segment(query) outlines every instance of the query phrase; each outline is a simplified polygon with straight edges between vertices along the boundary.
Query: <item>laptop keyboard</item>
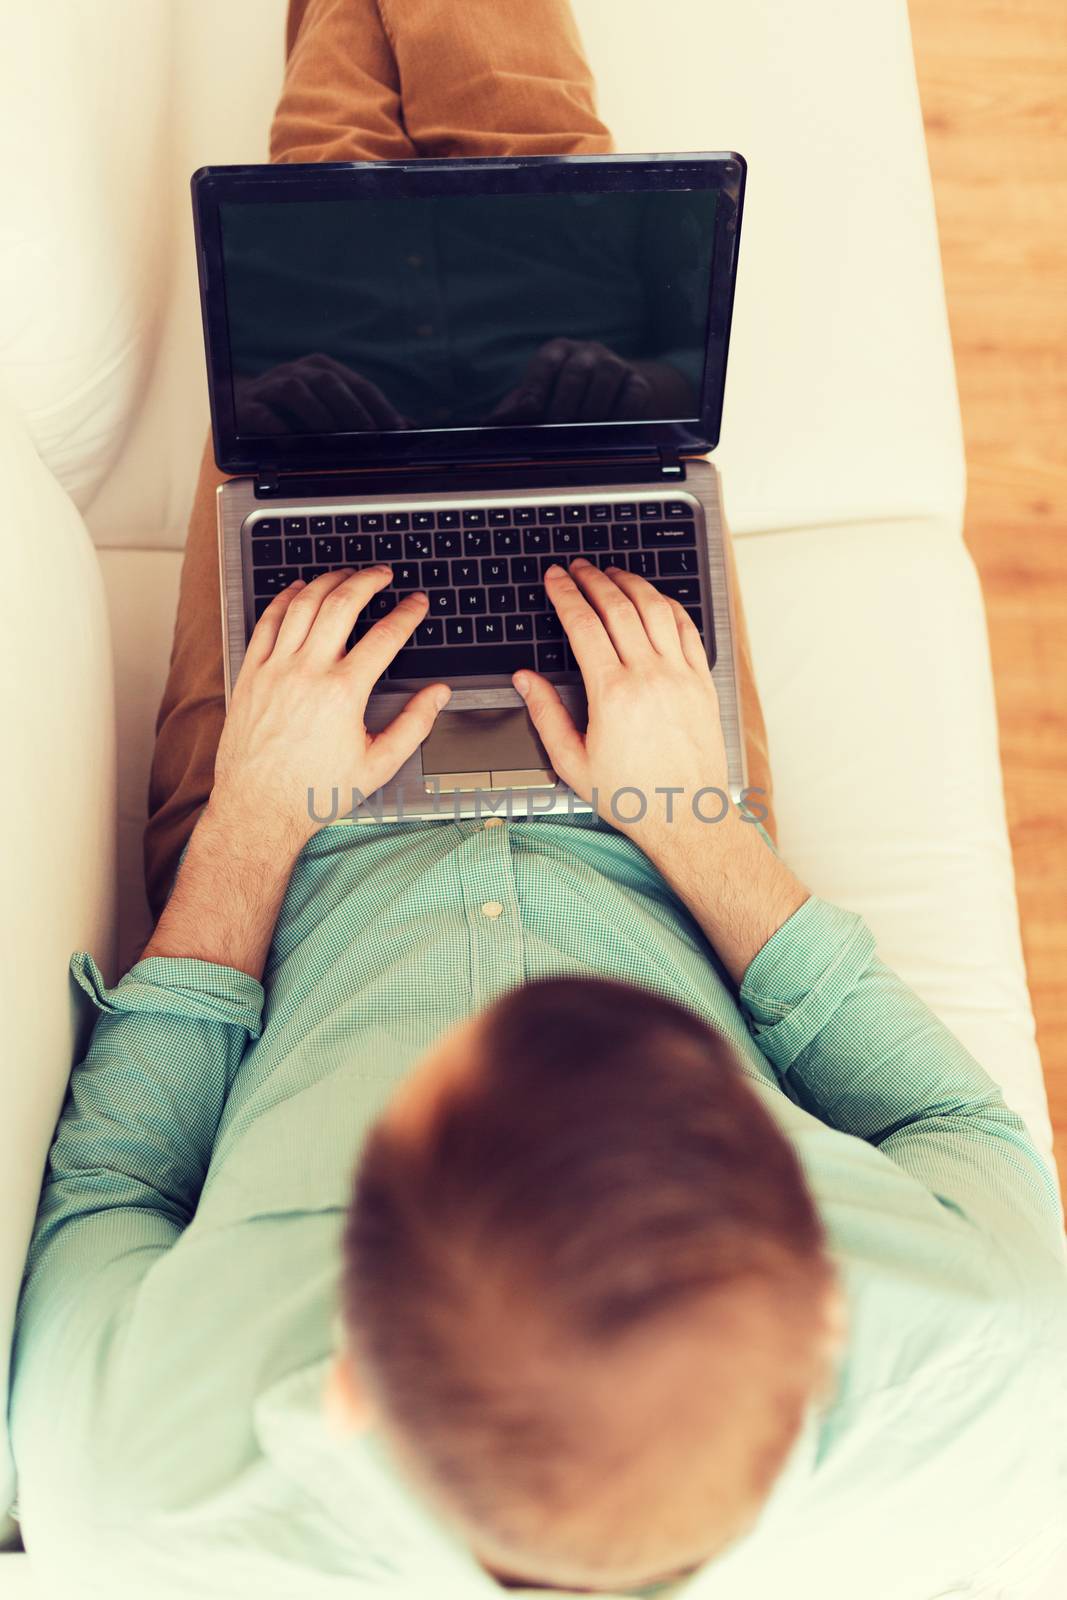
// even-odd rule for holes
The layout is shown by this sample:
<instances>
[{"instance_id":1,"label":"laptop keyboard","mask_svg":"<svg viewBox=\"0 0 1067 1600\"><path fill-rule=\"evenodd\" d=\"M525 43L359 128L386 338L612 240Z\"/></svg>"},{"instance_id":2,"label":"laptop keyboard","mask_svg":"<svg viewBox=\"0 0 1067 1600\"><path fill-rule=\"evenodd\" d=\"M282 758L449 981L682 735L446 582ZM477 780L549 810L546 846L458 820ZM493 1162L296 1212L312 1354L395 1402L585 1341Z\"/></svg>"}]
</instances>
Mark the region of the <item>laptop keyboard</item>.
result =
<instances>
[{"instance_id":1,"label":"laptop keyboard","mask_svg":"<svg viewBox=\"0 0 1067 1600\"><path fill-rule=\"evenodd\" d=\"M373 598L352 636L357 639L408 592L422 588L430 599L428 615L385 674L386 679L452 678L470 675L508 675L524 667L550 674L568 674L578 670L557 617L546 597L542 574L554 561L564 566L580 555L602 568L611 565L639 573L683 605L704 637L695 517L688 500L669 500L499 505L317 515L311 513L259 517L250 527L255 617L259 617L273 596L299 578L308 581L335 568L387 563L393 568L393 585Z\"/></svg>"}]
</instances>

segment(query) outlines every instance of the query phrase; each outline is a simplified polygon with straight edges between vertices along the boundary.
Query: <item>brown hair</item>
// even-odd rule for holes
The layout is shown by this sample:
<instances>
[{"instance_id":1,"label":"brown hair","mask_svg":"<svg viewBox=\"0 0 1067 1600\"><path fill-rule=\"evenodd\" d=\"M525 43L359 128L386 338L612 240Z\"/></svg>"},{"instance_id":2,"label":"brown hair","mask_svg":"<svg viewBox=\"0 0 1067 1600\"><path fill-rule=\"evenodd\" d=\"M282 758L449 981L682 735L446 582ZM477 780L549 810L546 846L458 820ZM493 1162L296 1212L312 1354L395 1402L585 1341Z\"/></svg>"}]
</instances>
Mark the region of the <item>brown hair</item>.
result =
<instances>
[{"instance_id":1,"label":"brown hair","mask_svg":"<svg viewBox=\"0 0 1067 1600\"><path fill-rule=\"evenodd\" d=\"M582 978L541 981L514 990L485 1014L470 1070L447 1087L418 1138L406 1137L385 1119L372 1133L361 1161L344 1241L343 1310L353 1349L393 1442L425 1487L496 1561L546 1582L645 1581L668 1563L705 1558L730 1540L764 1497L787 1453L822 1369L829 1268L818 1217L791 1148L744 1078L726 1041L679 1004L627 985Z\"/></svg>"}]
</instances>

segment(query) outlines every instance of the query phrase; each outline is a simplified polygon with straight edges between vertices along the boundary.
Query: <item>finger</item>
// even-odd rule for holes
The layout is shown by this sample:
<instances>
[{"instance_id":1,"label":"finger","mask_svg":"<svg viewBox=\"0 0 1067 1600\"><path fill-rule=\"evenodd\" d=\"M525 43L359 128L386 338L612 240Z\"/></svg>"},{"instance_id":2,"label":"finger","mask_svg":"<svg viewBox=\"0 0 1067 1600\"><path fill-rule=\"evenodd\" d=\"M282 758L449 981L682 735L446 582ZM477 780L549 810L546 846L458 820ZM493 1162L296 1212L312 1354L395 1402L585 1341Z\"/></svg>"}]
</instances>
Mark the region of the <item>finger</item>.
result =
<instances>
[{"instance_id":1,"label":"finger","mask_svg":"<svg viewBox=\"0 0 1067 1600\"><path fill-rule=\"evenodd\" d=\"M291 603L302 589L306 586L303 580L296 580L274 597L254 626L242 664L241 671L248 662L254 666L260 664L270 656L274 648L282 621Z\"/></svg>"},{"instance_id":2,"label":"finger","mask_svg":"<svg viewBox=\"0 0 1067 1600\"><path fill-rule=\"evenodd\" d=\"M540 348L530 362L518 386L521 393L528 397L539 418L544 418L557 373L574 347L573 342L563 338L551 340Z\"/></svg>"},{"instance_id":3,"label":"finger","mask_svg":"<svg viewBox=\"0 0 1067 1600\"><path fill-rule=\"evenodd\" d=\"M351 569L342 568L327 572L306 585L289 607L281 623L274 652L290 654L303 647L317 618L320 608L328 596L354 575ZM382 587L392 576L388 568L371 568L358 575L365 578L368 574L377 579L376 587Z\"/></svg>"},{"instance_id":4,"label":"finger","mask_svg":"<svg viewBox=\"0 0 1067 1600\"><path fill-rule=\"evenodd\" d=\"M684 658L690 666L710 676L712 670L704 643L692 619L678 601L670 598L668 602L675 620L680 644Z\"/></svg>"},{"instance_id":5,"label":"finger","mask_svg":"<svg viewBox=\"0 0 1067 1600\"><path fill-rule=\"evenodd\" d=\"M560 778L584 798L588 799L588 764L584 740L555 688L542 675L522 670L514 675L513 684L525 701L531 719L554 769Z\"/></svg>"},{"instance_id":6,"label":"finger","mask_svg":"<svg viewBox=\"0 0 1067 1600\"><path fill-rule=\"evenodd\" d=\"M374 624L348 654L347 668L364 692L368 695L376 682L410 638L419 624L424 620L428 609L428 598L424 592L413 592L405 595L389 614Z\"/></svg>"},{"instance_id":7,"label":"finger","mask_svg":"<svg viewBox=\"0 0 1067 1600\"><path fill-rule=\"evenodd\" d=\"M435 684L418 691L388 727L373 738L368 753L368 772L373 792L391 779L428 736L440 712L451 697L452 690L446 684Z\"/></svg>"},{"instance_id":8,"label":"finger","mask_svg":"<svg viewBox=\"0 0 1067 1600\"><path fill-rule=\"evenodd\" d=\"M619 666L619 657L600 619L575 582L561 566L553 564L546 570L544 581L547 596L558 615L587 686L592 686L602 674Z\"/></svg>"},{"instance_id":9,"label":"finger","mask_svg":"<svg viewBox=\"0 0 1067 1600\"><path fill-rule=\"evenodd\" d=\"M583 558L571 562L570 572L585 597L600 618L617 654L624 664L648 660L652 654L653 648L641 617L630 598L604 573Z\"/></svg>"},{"instance_id":10,"label":"finger","mask_svg":"<svg viewBox=\"0 0 1067 1600\"><path fill-rule=\"evenodd\" d=\"M637 611L649 639L657 652L669 659L677 661L682 656L678 626L666 597L639 575L613 566L604 569L604 575L626 595Z\"/></svg>"},{"instance_id":11,"label":"finger","mask_svg":"<svg viewBox=\"0 0 1067 1600\"><path fill-rule=\"evenodd\" d=\"M350 373L349 382L355 396L365 408L371 419L371 425L381 431L395 430L403 427L404 419L385 395L372 381L357 373Z\"/></svg>"},{"instance_id":12,"label":"finger","mask_svg":"<svg viewBox=\"0 0 1067 1600\"><path fill-rule=\"evenodd\" d=\"M373 597L387 587L392 580L391 567L379 565L352 572L322 600L303 647L314 659L323 662L338 662L345 656L350 638L360 615Z\"/></svg>"}]
</instances>

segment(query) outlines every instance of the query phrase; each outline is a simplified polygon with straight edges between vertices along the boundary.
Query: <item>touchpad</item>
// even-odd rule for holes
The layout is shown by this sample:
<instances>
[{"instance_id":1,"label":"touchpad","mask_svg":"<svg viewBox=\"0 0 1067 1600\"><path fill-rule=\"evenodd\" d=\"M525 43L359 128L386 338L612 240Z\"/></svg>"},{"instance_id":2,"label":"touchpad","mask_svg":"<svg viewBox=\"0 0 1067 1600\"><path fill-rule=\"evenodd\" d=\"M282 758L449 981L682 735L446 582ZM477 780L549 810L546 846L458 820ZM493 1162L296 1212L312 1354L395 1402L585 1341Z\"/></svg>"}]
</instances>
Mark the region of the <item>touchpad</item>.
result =
<instances>
[{"instance_id":1,"label":"touchpad","mask_svg":"<svg viewBox=\"0 0 1067 1600\"><path fill-rule=\"evenodd\" d=\"M427 776L468 773L484 774L498 772L540 769L551 771L551 764L525 708L525 706L446 711L440 715L422 747L423 772Z\"/></svg>"}]
</instances>

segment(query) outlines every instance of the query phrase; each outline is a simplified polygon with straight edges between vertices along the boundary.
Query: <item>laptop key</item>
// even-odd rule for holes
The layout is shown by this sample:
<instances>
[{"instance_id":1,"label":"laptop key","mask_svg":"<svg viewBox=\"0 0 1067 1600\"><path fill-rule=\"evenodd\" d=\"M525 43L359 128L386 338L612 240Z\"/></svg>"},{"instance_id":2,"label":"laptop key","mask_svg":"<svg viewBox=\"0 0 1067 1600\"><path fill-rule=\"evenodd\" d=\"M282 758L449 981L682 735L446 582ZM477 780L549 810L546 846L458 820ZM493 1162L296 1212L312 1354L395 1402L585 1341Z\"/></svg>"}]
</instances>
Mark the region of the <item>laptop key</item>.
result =
<instances>
[{"instance_id":1,"label":"laptop key","mask_svg":"<svg viewBox=\"0 0 1067 1600\"><path fill-rule=\"evenodd\" d=\"M587 514L586 507L579 505L568 505L564 507L564 521L570 523L584 523L587 518Z\"/></svg>"},{"instance_id":2,"label":"laptop key","mask_svg":"<svg viewBox=\"0 0 1067 1600\"><path fill-rule=\"evenodd\" d=\"M468 617L452 617L445 620L445 635L447 644L465 645L474 641L474 624L472 619Z\"/></svg>"},{"instance_id":3,"label":"laptop key","mask_svg":"<svg viewBox=\"0 0 1067 1600\"><path fill-rule=\"evenodd\" d=\"M479 570L477 561L458 560L451 563L451 569L452 583L456 586L471 587L479 582Z\"/></svg>"},{"instance_id":4,"label":"laptop key","mask_svg":"<svg viewBox=\"0 0 1067 1600\"><path fill-rule=\"evenodd\" d=\"M287 537L284 542L285 548L285 559L288 564L303 564L312 562L312 542L310 538L299 538Z\"/></svg>"},{"instance_id":5,"label":"laptop key","mask_svg":"<svg viewBox=\"0 0 1067 1600\"><path fill-rule=\"evenodd\" d=\"M359 528L359 517L355 514L347 514L336 517L336 531L343 534L354 533L358 532Z\"/></svg>"},{"instance_id":6,"label":"laptop key","mask_svg":"<svg viewBox=\"0 0 1067 1600\"><path fill-rule=\"evenodd\" d=\"M436 514L436 525L439 530L453 530L460 528L460 513L456 510L441 509Z\"/></svg>"},{"instance_id":7,"label":"laptop key","mask_svg":"<svg viewBox=\"0 0 1067 1600\"><path fill-rule=\"evenodd\" d=\"M420 588L420 570L418 564L410 561L393 565L393 587L398 590L416 590Z\"/></svg>"},{"instance_id":8,"label":"laptop key","mask_svg":"<svg viewBox=\"0 0 1067 1600\"><path fill-rule=\"evenodd\" d=\"M582 531L581 538L581 548L587 552L596 552L606 550L609 545L609 528L604 525L586 525Z\"/></svg>"},{"instance_id":9,"label":"laptop key","mask_svg":"<svg viewBox=\"0 0 1067 1600\"><path fill-rule=\"evenodd\" d=\"M301 536L307 534L308 530L307 521L305 517L290 516L285 518L283 524L285 533L294 536Z\"/></svg>"},{"instance_id":10,"label":"laptop key","mask_svg":"<svg viewBox=\"0 0 1067 1600\"><path fill-rule=\"evenodd\" d=\"M490 525L496 527L509 526L511 522L511 512L509 507L494 507L489 510L488 519Z\"/></svg>"},{"instance_id":11,"label":"laptop key","mask_svg":"<svg viewBox=\"0 0 1067 1600\"><path fill-rule=\"evenodd\" d=\"M464 589L459 591L459 612L466 615L478 613L484 613L486 609L486 595L484 590L480 589Z\"/></svg>"},{"instance_id":12,"label":"laptop key","mask_svg":"<svg viewBox=\"0 0 1067 1600\"><path fill-rule=\"evenodd\" d=\"M411 524L411 516L407 513L386 513L386 529L391 532L407 532ZM416 526L426 526L426 523L417 523ZM432 525L432 519L428 525Z\"/></svg>"},{"instance_id":13,"label":"laptop key","mask_svg":"<svg viewBox=\"0 0 1067 1600\"><path fill-rule=\"evenodd\" d=\"M527 526L536 523L536 509L528 505L512 507L512 519L515 524L521 526Z\"/></svg>"},{"instance_id":14,"label":"laptop key","mask_svg":"<svg viewBox=\"0 0 1067 1600\"><path fill-rule=\"evenodd\" d=\"M434 537L434 555L438 558L447 558L457 556L461 553L461 536L459 532L444 531L436 533Z\"/></svg>"},{"instance_id":15,"label":"laptop key","mask_svg":"<svg viewBox=\"0 0 1067 1600\"><path fill-rule=\"evenodd\" d=\"M421 566L422 584L426 589L433 588L447 587L449 583L449 568L447 562L435 561L431 562L423 562Z\"/></svg>"},{"instance_id":16,"label":"laptop key","mask_svg":"<svg viewBox=\"0 0 1067 1600\"><path fill-rule=\"evenodd\" d=\"M534 613L544 611L547 605L547 598L543 586L538 585L534 586L521 586L518 590L518 607L520 611Z\"/></svg>"},{"instance_id":17,"label":"laptop key","mask_svg":"<svg viewBox=\"0 0 1067 1600\"><path fill-rule=\"evenodd\" d=\"M515 609L516 599L515 589L510 586L488 588L488 604L490 612L496 614L510 612Z\"/></svg>"},{"instance_id":18,"label":"laptop key","mask_svg":"<svg viewBox=\"0 0 1067 1600\"><path fill-rule=\"evenodd\" d=\"M534 639L534 630L533 615L519 613L509 615L505 619L505 627L507 640L518 642L528 642Z\"/></svg>"},{"instance_id":19,"label":"laptop key","mask_svg":"<svg viewBox=\"0 0 1067 1600\"><path fill-rule=\"evenodd\" d=\"M439 646L444 640L444 622L438 618L428 617L425 621L418 626L413 637L414 644L418 646Z\"/></svg>"},{"instance_id":20,"label":"laptop key","mask_svg":"<svg viewBox=\"0 0 1067 1600\"><path fill-rule=\"evenodd\" d=\"M387 679L415 678L451 680L458 677L477 676L509 677L517 670L535 668L535 647L529 643L506 643L502 645L490 644L433 648L404 648L393 661L386 673Z\"/></svg>"},{"instance_id":21,"label":"laptop key","mask_svg":"<svg viewBox=\"0 0 1067 1600\"><path fill-rule=\"evenodd\" d=\"M522 548L522 537L519 531L514 529L497 530L493 536L493 548L496 556L517 554Z\"/></svg>"},{"instance_id":22,"label":"laptop key","mask_svg":"<svg viewBox=\"0 0 1067 1600\"><path fill-rule=\"evenodd\" d=\"M675 579L660 579L656 585L660 592L676 600L685 607L695 607L700 605L700 585L696 578L690 579L673 578Z\"/></svg>"},{"instance_id":23,"label":"laptop key","mask_svg":"<svg viewBox=\"0 0 1067 1600\"><path fill-rule=\"evenodd\" d=\"M558 506L543 506L538 508L538 520L541 525L562 523L562 509Z\"/></svg>"},{"instance_id":24,"label":"laptop key","mask_svg":"<svg viewBox=\"0 0 1067 1600\"><path fill-rule=\"evenodd\" d=\"M502 643L504 639L504 619L499 616L481 616L476 618L475 625L476 637L479 643Z\"/></svg>"},{"instance_id":25,"label":"laptop key","mask_svg":"<svg viewBox=\"0 0 1067 1600\"><path fill-rule=\"evenodd\" d=\"M432 537L428 532L417 532L406 535L404 541L404 549L405 557L409 560L418 560L430 558L433 554Z\"/></svg>"},{"instance_id":26,"label":"laptop key","mask_svg":"<svg viewBox=\"0 0 1067 1600\"><path fill-rule=\"evenodd\" d=\"M487 515L485 510L480 508L465 509L462 514L462 520L464 528L484 528L487 523Z\"/></svg>"},{"instance_id":27,"label":"laptop key","mask_svg":"<svg viewBox=\"0 0 1067 1600\"><path fill-rule=\"evenodd\" d=\"M384 515L380 513L367 513L360 516L360 532L378 534L383 533L384 525Z\"/></svg>"},{"instance_id":28,"label":"laptop key","mask_svg":"<svg viewBox=\"0 0 1067 1600\"><path fill-rule=\"evenodd\" d=\"M553 549L555 553L561 553L573 556L579 553L581 547L580 530L574 527L566 526L555 530L553 537Z\"/></svg>"},{"instance_id":29,"label":"laptop key","mask_svg":"<svg viewBox=\"0 0 1067 1600\"><path fill-rule=\"evenodd\" d=\"M317 516L310 519L310 530L313 535L328 535L334 532L334 524L332 516Z\"/></svg>"},{"instance_id":30,"label":"laptop key","mask_svg":"<svg viewBox=\"0 0 1067 1600\"><path fill-rule=\"evenodd\" d=\"M454 614L457 609L457 604L455 591L450 589L436 589L429 593L429 614L433 616L446 616Z\"/></svg>"},{"instance_id":31,"label":"laptop key","mask_svg":"<svg viewBox=\"0 0 1067 1600\"><path fill-rule=\"evenodd\" d=\"M624 565L630 571L650 579L656 576L656 559L653 552L644 550L627 552Z\"/></svg>"},{"instance_id":32,"label":"laptop key","mask_svg":"<svg viewBox=\"0 0 1067 1600\"><path fill-rule=\"evenodd\" d=\"M437 514L431 511L422 511L411 514L411 528L417 532L425 532L434 529Z\"/></svg>"},{"instance_id":33,"label":"laptop key","mask_svg":"<svg viewBox=\"0 0 1067 1600\"><path fill-rule=\"evenodd\" d=\"M542 554L549 551L551 547L551 535L549 531L544 529L528 529L523 536L523 551L528 554Z\"/></svg>"},{"instance_id":34,"label":"laptop key","mask_svg":"<svg viewBox=\"0 0 1067 1600\"><path fill-rule=\"evenodd\" d=\"M490 541L491 537L488 531L469 531L464 533L464 553L468 556L483 556L488 554L490 550Z\"/></svg>"},{"instance_id":35,"label":"laptop key","mask_svg":"<svg viewBox=\"0 0 1067 1600\"><path fill-rule=\"evenodd\" d=\"M508 563L506 559L500 558L482 559L480 566L481 582L486 585L499 584L506 584L508 580Z\"/></svg>"},{"instance_id":36,"label":"laptop key","mask_svg":"<svg viewBox=\"0 0 1067 1600\"><path fill-rule=\"evenodd\" d=\"M341 538L334 536L327 537L317 537L314 542L315 550L315 561L320 564L339 564L342 558L342 547Z\"/></svg>"},{"instance_id":37,"label":"laptop key","mask_svg":"<svg viewBox=\"0 0 1067 1600\"><path fill-rule=\"evenodd\" d=\"M640 503L640 517L642 521L649 520L657 520L661 519L663 514L661 503L649 501Z\"/></svg>"},{"instance_id":38,"label":"laptop key","mask_svg":"<svg viewBox=\"0 0 1067 1600\"><path fill-rule=\"evenodd\" d=\"M694 519L694 509L688 502L676 501L666 502L664 509L665 516L670 519L687 518Z\"/></svg>"},{"instance_id":39,"label":"laptop key","mask_svg":"<svg viewBox=\"0 0 1067 1600\"><path fill-rule=\"evenodd\" d=\"M537 647L537 666L539 671L544 672L562 671L566 669L566 652L563 643L539 643Z\"/></svg>"},{"instance_id":40,"label":"laptop key","mask_svg":"<svg viewBox=\"0 0 1067 1600\"><path fill-rule=\"evenodd\" d=\"M282 526L280 518L261 518L252 523L250 531L253 538L261 537L266 538L277 537L281 534Z\"/></svg>"},{"instance_id":41,"label":"laptop key","mask_svg":"<svg viewBox=\"0 0 1067 1600\"><path fill-rule=\"evenodd\" d=\"M254 589L257 596L265 595L272 597L296 581L300 574L296 567L277 567L270 569L259 568L254 571Z\"/></svg>"},{"instance_id":42,"label":"laptop key","mask_svg":"<svg viewBox=\"0 0 1067 1600\"><path fill-rule=\"evenodd\" d=\"M511 559L510 578L513 583L535 583L541 574L537 559L532 557L520 557Z\"/></svg>"},{"instance_id":43,"label":"laptop key","mask_svg":"<svg viewBox=\"0 0 1067 1600\"><path fill-rule=\"evenodd\" d=\"M694 623L700 633L703 634L703 621L701 608L697 606L687 606L685 608L690 618Z\"/></svg>"},{"instance_id":44,"label":"laptop key","mask_svg":"<svg viewBox=\"0 0 1067 1600\"><path fill-rule=\"evenodd\" d=\"M628 502L615 504L612 509L613 519L618 522L632 521L636 520L637 512L635 503Z\"/></svg>"},{"instance_id":45,"label":"laptop key","mask_svg":"<svg viewBox=\"0 0 1067 1600\"><path fill-rule=\"evenodd\" d=\"M561 640L563 636L563 629L558 615L554 612L545 612L536 616L535 623L535 632L538 640Z\"/></svg>"},{"instance_id":46,"label":"laptop key","mask_svg":"<svg viewBox=\"0 0 1067 1600\"><path fill-rule=\"evenodd\" d=\"M650 524L641 526L641 544L647 548L659 548L693 546L696 542L695 524L691 522L680 522L671 524Z\"/></svg>"},{"instance_id":47,"label":"laptop key","mask_svg":"<svg viewBox=\"0 0 1067 1600\"><path fill-rule=\"evenodd\" d=\"M379 534L374 540L374 556L376 561L389 562L402 559L402 540L400 535L390 534Z\"/></svg>"},{"instance_id":48,"label":"laptop key","mask_svg":"<svg viewBox=\"0 0 1067 1600\"><path fill-rule=\"evenodd\" d=\"M344 540L344 557L347 563L370 563L373 558L373 542L370 536L352 535L345 535Z\"/></svg>"},{"instance_id":49,"label":"laptop key","mask_svg":"<svg viewBox=\"0 0 1067 1600\"><path fill-rule=\"evenodd\" d=\"M611 520L612 514L612 507L608 504L595 504L589 507L589 516L591 521L596 522L606 522Z\"/></svg>"},{"instance_id":50,"label":"laptop key","mask_svg":"<svg viewBox=\"0 0 1067 1600\"><path fill-rule=\"evenodd\" d=\"M254 566L278 566L282 560L282 541L278 539L253 539L252 544L252 558Z\"/></svg>"},{"instance_id":51,"label":"laptop key","mask_svg":"<svg viewBox=\"0 0 1067 1600\"><path fill-rule=\"evenodd\" d=\"M624 550L637 547L639 540L639 530L636 524L617 523L612 526L611 535L612 547L616 550Z\"/></svg>"},{"instance_id":52,"label":"laptop key","mask_svg":"<svg viewBox=\"0 0 1067 1600\"><path fill-rule=\"evenodd\" d=\"M662 551L659 557L659 571L661 576L696 575L699 570L696 549L684 548L679 550L671 549Z\"/></svg>"},{"instance_id":53,"label":"laptop key","mask_svg":"<svg viewBox=\"0 0 1067 1600\"><path fill-rule=\"evenodd\" d=\"M395 607L397 600L396 595L387 590L374 595L366 608L366 614L376 620L388 615Z\"/></svg>"},{"instance_id":54,"label":"laptop key","mask_svg":"<svg viewBox=\"0 0 1067 1600\"><path fill-rule=\"evenodd\" d=\"M302 568L300 575L305 582L309 583L313 581L331 570L328 566L313 565Z\"/></svg>"}]
</instances>

